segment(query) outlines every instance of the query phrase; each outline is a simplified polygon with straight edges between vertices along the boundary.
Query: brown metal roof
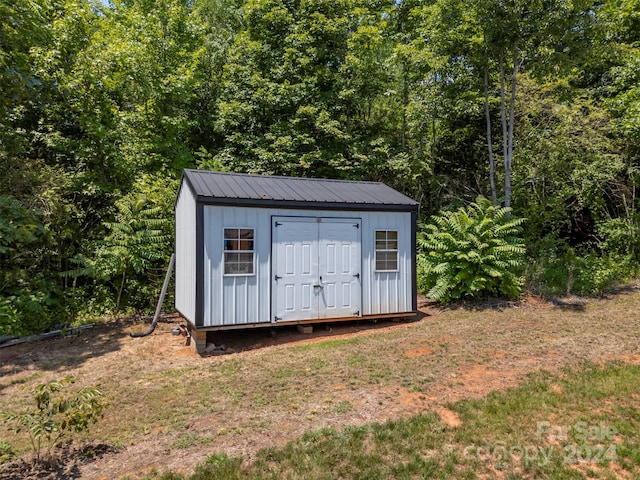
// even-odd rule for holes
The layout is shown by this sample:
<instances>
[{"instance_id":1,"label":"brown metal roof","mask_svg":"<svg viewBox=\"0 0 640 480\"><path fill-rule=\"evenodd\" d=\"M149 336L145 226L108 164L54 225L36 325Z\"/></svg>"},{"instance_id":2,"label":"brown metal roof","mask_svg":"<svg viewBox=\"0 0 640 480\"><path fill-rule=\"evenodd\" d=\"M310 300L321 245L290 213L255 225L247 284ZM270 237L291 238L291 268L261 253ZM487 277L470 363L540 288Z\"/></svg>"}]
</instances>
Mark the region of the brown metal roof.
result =
<instances>
[{"instance_id":1,"label":"brown metal roof","mask_svg":"<svg viewBox=\"0 0 640 480\"><path fill-rule=\"evenodd\" d=\"M260 206L278 205L283 207L314 208L348 207L352 209L409 210L417 210L418 203L383 183L339 180L257 175L186 169L184 175L200 202L215 204L230 204Z\"/></svg>"}]
</instances>

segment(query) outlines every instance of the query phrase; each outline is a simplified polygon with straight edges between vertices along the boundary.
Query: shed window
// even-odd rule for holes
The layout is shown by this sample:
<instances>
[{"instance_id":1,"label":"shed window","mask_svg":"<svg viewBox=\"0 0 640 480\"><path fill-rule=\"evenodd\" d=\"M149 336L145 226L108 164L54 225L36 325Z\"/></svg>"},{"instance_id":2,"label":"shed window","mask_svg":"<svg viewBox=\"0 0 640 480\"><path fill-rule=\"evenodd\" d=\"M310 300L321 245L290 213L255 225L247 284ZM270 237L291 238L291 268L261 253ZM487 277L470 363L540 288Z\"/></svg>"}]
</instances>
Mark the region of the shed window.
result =
<instances>
[{"instance_id":1,"label":"shed window","mask_svg":"<svg viewBox=\"0 0 640 480\"><path fill-rule=\"evenodd\" d=\"M391 230L376 230L375 235L375 257L376 271L398 271L398 232Z\"/></svg>"},{"instance_id":2,"label":"shed window","mask_svg":"<svg viewBox=\"0 0 640 480\"><path fill-rule=\"evenodd\" d=\"M254 229L232 228L224 228L224 271L225 275L254 275Z\"/></svg>"}]
</instances>

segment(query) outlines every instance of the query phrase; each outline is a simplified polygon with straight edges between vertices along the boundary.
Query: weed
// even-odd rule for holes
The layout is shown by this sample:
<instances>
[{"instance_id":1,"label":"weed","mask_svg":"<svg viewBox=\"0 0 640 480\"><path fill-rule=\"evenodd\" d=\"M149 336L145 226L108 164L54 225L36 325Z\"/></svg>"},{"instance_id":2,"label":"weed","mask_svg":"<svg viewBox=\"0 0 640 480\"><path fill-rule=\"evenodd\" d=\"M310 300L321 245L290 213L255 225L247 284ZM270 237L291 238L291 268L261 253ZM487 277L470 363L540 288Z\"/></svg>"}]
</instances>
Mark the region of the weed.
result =
<instances>
[{"instance_id":1,"label":"weed","mask_svg":"<svg viewBox=\"0 0 640 480\"><path fill-rule=\"evenodd\" d=\"M172 444L172 448L179 449L187 449L194 446L201 445L205 445L213 442L215 438L208 436L204 435L200 435L195 432L185 432L187 433L180 434L176 440Z\"/></svg>"},{"instance_id":2,"label":"weed","mask_svg":"<svg viewBox=\"0 0 640 480\"><path fill-rule=\"evenodd\" d=\"M81 432L88 429L90 423L95 423L102 417L106 404L100 391L91 387L84 387L74 395L63 396L60 392L66 385L75 382L72 376L59 381L52 381L48 383L38 385L33 391L33 399L35 404L31 409L20 412L2 412L0 416L8 423L12 425L13 431L17 434L24 432L28 435L34 456L33 460L36 464L46 460L55 463L57 459L53 457L52 452L53 448L61 444L64 438L74 432ZM42 457L43 449L46 450L46 459Z\"/></svg>"},{"instance_id":3,"label":"weed","mask_svg":"<svg viewBox=\"0 0 640 480\"><path fill-rule=\"evenodd\" d=\"M334 406L333 410L336 414L341 415L342 415L354 409L352 403L347 400L344 400L339 402Z\"/></svg>"},{"instance_id":4,"label":"weed","mask_svg":"<svg viewBox=\"0 0 640 480\"><path fill-rule=\"evenodd\" d=\"M15 452L12 446L8 441L0 439L0 464L4 463L10 460L15 456Z\"/></svg>"}]
</instances>

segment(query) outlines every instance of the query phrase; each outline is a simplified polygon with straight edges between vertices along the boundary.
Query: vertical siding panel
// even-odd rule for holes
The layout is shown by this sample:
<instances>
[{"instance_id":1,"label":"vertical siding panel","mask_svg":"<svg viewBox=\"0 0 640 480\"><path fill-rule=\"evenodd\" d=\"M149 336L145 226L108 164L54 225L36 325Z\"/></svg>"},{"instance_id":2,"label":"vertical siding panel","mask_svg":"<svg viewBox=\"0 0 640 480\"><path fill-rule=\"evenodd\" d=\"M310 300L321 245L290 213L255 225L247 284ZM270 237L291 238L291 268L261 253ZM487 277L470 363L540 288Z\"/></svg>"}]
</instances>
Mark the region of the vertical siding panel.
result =
<instances>
[{"instance_id":1,"label":"vertical siding panel","mask_svg":"<svg viewBox=\"0 0 640 480\"><path fill-rule=\"evenodd\" d=\"M255 209L256 221L256 227L259 232L260 236L257 242L259 268L256 287L256 308L255 317L257 322L269 322L271 319L271 216L274 210L263 210Z\"/></svg>"},{"instance_id":2,"label":"vertical siding panel","mask_svg":"<svg viewBox=\"0 0 640 480\"><path fill-rule=\"evenodd\" d=\"M175 307L190 321L195 323L196 281L196 201L190 189L186 183L182 185L176 205L175 216L176 237L175 244L176 253L175 282Z\"/></svg>"},{"instance_id":3,"label":"vertical siding panel","mask_svg":"<svg viewBox=\"0 0 640 480\"><path fill-rule=\"evenodd\" d=\"M221 301L222 297L222 241L220 227L219 229L221 212L219 207L209 206L205 206L204 213L204 247L205 251L204 258L204 326L222 325L223 314Z\"/></svg>"},{"instance_id":4,"label":"vertical siding panel","mask_svg":"<svg viewBox=\"0 0 640 480\"><path fill-rule=\"evenodd\" d=\"M372 280L373 272L372 268L371 245L372 240L371 235L371 213L362 213L362 226L361 239L362 253L361 251L362 261L362 309L363 315L369 315L373 313L372 304L372 292L373 284Z\"/></svg>"}]
</instances>

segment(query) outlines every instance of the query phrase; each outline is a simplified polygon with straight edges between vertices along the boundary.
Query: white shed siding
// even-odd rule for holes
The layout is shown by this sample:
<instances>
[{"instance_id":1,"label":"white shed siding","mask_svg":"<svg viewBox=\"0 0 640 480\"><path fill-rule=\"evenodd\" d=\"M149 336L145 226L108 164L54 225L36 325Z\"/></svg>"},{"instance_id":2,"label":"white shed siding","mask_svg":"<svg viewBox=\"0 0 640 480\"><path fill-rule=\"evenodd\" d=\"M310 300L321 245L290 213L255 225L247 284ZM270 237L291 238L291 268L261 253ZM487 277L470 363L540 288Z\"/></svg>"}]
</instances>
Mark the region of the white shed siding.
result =
<instances>
[{"instance_id":1,"label":"white shed siding","mask_svg":"<svg viewBox=\"0 0 640 480\"><path fill-rule=\"evenodd\" d=\"M412 311L412 282L411 275L412 271L411 258L412 247L411 242L411 212L372 212L362 214L363 222L362 244L363 264L363 315L372 315L406 312ZM375 230L398 230L398 272L375 272Z\"/></svg>"},{"instance_id":2,"label":"white shed siding","mask_svg":"<svg viewBox=\"0 0 640 480\"><path fill-rule=\"evenodd\" d=\"M175 208L175 250L176 254L175 281L176 288L175 295L175 305L178 311L191 322L195 322L196 310L196 284L197 280L196 269L196 201L188 185L183 184Z\"/></svg>"},{"instance_id":3,"label":"white shed siding","mask_svg":"<svg viewBox=\"0 0 640 480\"><path fill-rule=\"evenodd\" d=\"M204 206L204 326L232 325L265 322L270 321L270 289L267 288L270 280L270 216L265 214L263 209L235 207ZM254 229L254 275L246 276L224 276L224 268L223 229L232 227Z\"/></svg>"},{"instance_id":4,"label":"white shed siding","mask_svg":"<svg viewBox=\"0 0 640 480\"><path fill-rule=\"evenodd\" d=\"M271 263L271 216L278 216L350 218L362 218L361 250L362 254L362 315L373 315L412 312L411 212L370 212L327 210L306 210L205 205L203 219L204 227L204 251L203 326L238 325L271 321L271 290L272 286ZM224 276L223 228L254 228L255 274L248 276ZM375 230L397 230L399 255L398 272L375 272ZM195 293L195 282L191 282L193 287L191 291ZM190 217L195 222L195 210Z\"/></svg>"}]
</instances>

